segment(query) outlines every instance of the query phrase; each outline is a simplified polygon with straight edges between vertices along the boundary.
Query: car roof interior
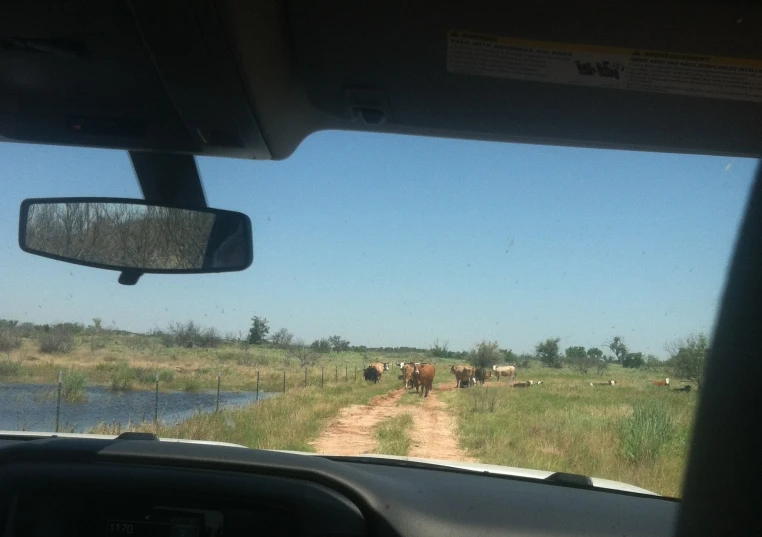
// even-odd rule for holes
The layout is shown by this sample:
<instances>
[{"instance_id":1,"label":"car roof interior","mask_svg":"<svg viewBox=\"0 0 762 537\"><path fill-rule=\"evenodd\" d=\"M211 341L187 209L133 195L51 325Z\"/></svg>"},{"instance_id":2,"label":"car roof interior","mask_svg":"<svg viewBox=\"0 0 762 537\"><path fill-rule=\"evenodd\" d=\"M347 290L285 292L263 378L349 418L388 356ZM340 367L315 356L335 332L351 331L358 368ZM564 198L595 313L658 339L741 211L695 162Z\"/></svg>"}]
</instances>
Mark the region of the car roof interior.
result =
<instances>
[{"instance_id":1,"label":"car roof interior","mask_svg":"<svg viewBox=\"0 0 762 537\"><path fill-rule=\"evenodd\" d=\"M0 137L2 141L130 150L137 170L141 154L153 153L186 166L193 155L265 160L287 159L307 136L320 130L333 129L587 147L760 157L762 153L762 93L742 98L628 90L494 76L485 70L465 74L449 68L451 37L465 33L493 38L625 50L661 51L678 56L736 58L741 66L762 60L762 4L755 2L667 2L653 0L619 3L596 0L519 2L491 0L475 3L458 2L265 0L71 1L32 0L4 5L0 19ZM718 318L691 447L678 535L762 534L762 432L760 427L762 350L759 321L762 298L762 191L757 179L739 237Z\"/></svg>"}]
</instances>

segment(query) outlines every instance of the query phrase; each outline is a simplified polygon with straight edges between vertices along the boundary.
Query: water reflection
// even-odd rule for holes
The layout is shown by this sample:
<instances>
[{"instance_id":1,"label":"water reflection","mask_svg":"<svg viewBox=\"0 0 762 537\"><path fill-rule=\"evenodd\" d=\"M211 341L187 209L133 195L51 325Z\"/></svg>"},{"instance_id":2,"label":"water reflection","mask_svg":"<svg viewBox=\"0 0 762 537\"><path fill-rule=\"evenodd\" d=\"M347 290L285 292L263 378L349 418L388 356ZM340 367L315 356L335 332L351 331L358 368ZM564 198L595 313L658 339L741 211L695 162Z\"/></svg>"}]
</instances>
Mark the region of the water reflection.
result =
<instances>
[{"instance_id":1,"label":"water reflection","mask_svg":"<svg viewBox=\"0 0 762 537\"><path fill-rule=\"evenodd\" d=\"M155 406L155 391L137 391L115 392L102 387L87 387L87 402L61 402L60 431L83 433L102 422L126 424L130 422L153 421ZM55 431L56 385L5 384L0 386L0 430ZM217 393L211 391L197 393L179 392L159 393L158 419L164 424L172 424L187 418L199 411L208 412L215 410ZM256 392L220 392L220 407L233 407L253 403L256 399ZM262 400L278 394L260 392L258 399Z\"/></svg>"}]
</instances>

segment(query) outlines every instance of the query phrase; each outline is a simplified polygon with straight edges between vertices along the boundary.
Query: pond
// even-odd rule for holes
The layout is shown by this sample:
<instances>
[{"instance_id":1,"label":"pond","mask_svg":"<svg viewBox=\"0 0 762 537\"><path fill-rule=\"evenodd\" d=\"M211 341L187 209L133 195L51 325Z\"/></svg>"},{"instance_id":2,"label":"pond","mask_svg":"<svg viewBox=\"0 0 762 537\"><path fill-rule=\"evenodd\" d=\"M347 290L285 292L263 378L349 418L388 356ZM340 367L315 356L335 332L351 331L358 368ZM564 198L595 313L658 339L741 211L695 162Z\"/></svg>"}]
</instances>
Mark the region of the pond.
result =
<instances>
[{"instance_id":1,"label":"pond","mask_svg":"<svg viewBox=\"0 0 762 537\"><path fill-rule=\"evenodd\" d=\"M83 433L102 422L126 425L130 422L153 421L157 394L153 391L114 391L101 387L88 387L85 391L88 399L84 402L71 402L62 400L60 414L60 431ZM0 430L55 431L57 385L11 384L0 384ZM217 396L216 391L159 393L158 416L163 424L172 424L183 420L198 412L211 412L215 411ZM220 407L229 408L254 403L257 398L256 392L220 392ZM259 392L259 401L278 394Z\"/></svg>"}]
</instances>

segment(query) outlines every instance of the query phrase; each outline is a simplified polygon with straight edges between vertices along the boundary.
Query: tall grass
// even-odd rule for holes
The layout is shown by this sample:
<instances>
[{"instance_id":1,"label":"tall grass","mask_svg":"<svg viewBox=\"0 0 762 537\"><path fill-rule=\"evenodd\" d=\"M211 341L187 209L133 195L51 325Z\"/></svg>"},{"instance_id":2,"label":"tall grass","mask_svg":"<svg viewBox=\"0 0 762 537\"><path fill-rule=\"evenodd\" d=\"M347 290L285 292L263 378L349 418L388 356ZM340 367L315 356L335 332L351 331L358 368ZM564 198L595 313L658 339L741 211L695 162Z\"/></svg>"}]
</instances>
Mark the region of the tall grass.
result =
<instances>
[{"instance_id":1,"label":"tall grass","mask_svg":"<svg viewBox=\"0 0 762 537\"><path fill-rule=\"evenodd\" d=\"M634 463L640 463L654 460L673 436L673 425L665 407L659 401L648 401L634 405L632 414L622 418L619 427L618 432L624 457Z\"/></svg>"},{"instance_id":2,"label":"tall grass","mask_svg":"<svg viewBox=\"0 0 762 537\"><path fill-rule=\"evenodd\" d=\"M136 380L135 370L127 365L126 363L120 363L115 365L111 371L109 379L109 386L111 390L120 391L131 390Z\"/></svg>"},{"instance_id":3,"label":"tall grass","mask_svg":"<svg viewBox=\"0 0 762 537\"><path fill-rule=\"evenodd\" d=\"M646 374L613 368L608 372L618 381L614 387L589 387L590 377L565 370L518 372L525 379L543 379L543 385L521 390L508 388L504 383L488 382L487 387L438 393L438 398L446 402L457 419L461 445L480 462L553 471L564 471L625 482L668 496L679 496L697 398L695 393L686 394L652 387ZM489 410L495 397L494 411Z\"/></svg>"},{"instance_id":4,"label":"tall grass","mask_svg":"<svg viewBox=\"0 0 762 537\"><path fill-rule=\"evenodd\" d=\"M21 363L19 362L8 360L0 360L0 378L17 377L23 374L24 369Z\"/></svg>"},{"instance_id":5,"label":"tall grass","mask_svg":"<svg viewBox=\"0 0 762 537\"><path fill-rule=\"evenodd\" d=\"M65 400L75 402L87 402L87 395L85 391L87 383L87 378L85 374L80 371L72 369L67 369L63 371L61 397Z\"/></svg>"},{"instance_id":6,"label":"tall grass","mask_svg":"<svg viewBox=\"0 0 762 537\"><path fill-rule=\"evenodd\" d=\"M411 438L409 432L413 422L411 413L405 413L398 416L385 419L378 424L376 431L376 437L378 441L378 446L376 452L390 455L405 456L408 454L411 443Z\"/></svg>"}]
</instances>

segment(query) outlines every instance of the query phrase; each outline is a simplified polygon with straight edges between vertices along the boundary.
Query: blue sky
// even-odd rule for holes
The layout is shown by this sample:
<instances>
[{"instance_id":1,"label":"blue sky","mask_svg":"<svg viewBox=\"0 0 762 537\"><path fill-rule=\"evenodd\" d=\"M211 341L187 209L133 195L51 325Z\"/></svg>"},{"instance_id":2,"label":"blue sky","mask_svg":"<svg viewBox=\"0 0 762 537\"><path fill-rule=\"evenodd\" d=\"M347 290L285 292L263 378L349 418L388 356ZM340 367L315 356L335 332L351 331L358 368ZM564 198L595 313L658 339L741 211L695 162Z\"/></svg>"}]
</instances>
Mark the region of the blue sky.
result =
<instances>
[{"instance_id":1,"label":"blue sky","mask_svg":"<svg viewBox=\"0 0 762 537\"><path fill-rule=\"evenodd\" d=\"M125 329L140 331L190 319L224 331L247 332L251 315L267 316L273 329L286 327L305 341L338 333L354 344L427 347L436 340L448 341L453 349L467 349L482 340L497 340L502 347L529 352L541 338L562 337L561 345L597 346L620 334L633 350L664 356L664 341L699 331L711 331L731 253L757 161L719 157L594 150L352 133L323 132L308 138L290 159L278 163L200 158L199 165L210 206L243 211L253 219L256 254L252 268L240 273L190 276L147 275L133 288L117 285L118 273L65 264L20 252L17 245L18 206L25 197L60 196L141 196L126 152L0 144L4 191L0 203L0 251L4 251L0 289L0 317L37 322L75 321L89 323L94 316Z\"/></svg>"}]
</instances>

